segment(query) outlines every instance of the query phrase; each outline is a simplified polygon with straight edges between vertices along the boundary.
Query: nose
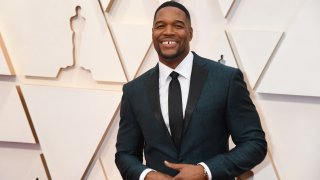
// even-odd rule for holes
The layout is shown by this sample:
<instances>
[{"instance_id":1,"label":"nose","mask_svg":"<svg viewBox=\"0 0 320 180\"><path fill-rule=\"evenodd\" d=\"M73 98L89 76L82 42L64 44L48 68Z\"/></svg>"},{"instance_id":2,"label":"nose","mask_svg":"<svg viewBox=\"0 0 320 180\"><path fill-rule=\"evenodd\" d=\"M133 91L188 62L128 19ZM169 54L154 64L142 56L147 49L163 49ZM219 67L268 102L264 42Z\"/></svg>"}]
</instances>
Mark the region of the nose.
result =
<instances>
[{"instance_id":1,"label":"nose","mask_svg":"<svg viewBox=\"0 0 320 180\"><path fill-rule=\"evenodd\" d=\"M172 26L166 26L166 28L164 30L164 34L169 35L174 34L174 30Z\"/></svg>"}]
</instances>

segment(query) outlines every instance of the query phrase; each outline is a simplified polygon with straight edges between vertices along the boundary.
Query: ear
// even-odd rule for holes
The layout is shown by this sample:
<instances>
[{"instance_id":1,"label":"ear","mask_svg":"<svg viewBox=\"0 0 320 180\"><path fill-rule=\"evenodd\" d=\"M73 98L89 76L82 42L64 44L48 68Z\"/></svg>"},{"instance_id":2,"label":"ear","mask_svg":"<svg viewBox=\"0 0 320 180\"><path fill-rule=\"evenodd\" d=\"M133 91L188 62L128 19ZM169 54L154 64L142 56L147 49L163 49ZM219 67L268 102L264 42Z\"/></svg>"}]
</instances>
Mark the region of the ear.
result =
<instances>
[{"instance_id":1,"label":"ear","mask_svg":"<svg viewBox=\"0 0 320 180\"><path fill-rule=\"evenodd\" d=\"M189 41L191 41L193 37L193 29L190 25L189 30L189 36L190 34L189 38L190 37Z\"/></svg>"}]
</instances>

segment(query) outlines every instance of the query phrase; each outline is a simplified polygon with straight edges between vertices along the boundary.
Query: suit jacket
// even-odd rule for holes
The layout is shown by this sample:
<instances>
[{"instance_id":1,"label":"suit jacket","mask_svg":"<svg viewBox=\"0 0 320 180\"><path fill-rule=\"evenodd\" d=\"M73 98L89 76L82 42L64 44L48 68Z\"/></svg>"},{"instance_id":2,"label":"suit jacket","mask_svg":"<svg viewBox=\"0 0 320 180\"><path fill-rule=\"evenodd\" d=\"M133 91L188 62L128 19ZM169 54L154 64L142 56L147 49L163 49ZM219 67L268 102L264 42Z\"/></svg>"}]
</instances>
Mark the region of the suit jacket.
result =
<instances>
[{"instance_id":1,"label":"suit jacket","mask_svg":"<svg viewBox=\"0 0 320 180\"><path fill-rule=\"evenodd\" d=\"M177 172L164 166L164 160L171 162L196 164L200 162L204 162L209 167L214 179L231 179L252 168L263 160L266 154L267 146L264 133L261 127L260 120L256 109L249 96L241 71L201 57L194 53L194 58L187 104L185 114L183 135L180 150L176 148L163 119L160 107L159 92L159 70L158 65L136 79L124 85L120 114L120 122L116 145L117 151L115 157L116 164L123 178L128 179L137 180L142 172L145 168L150 168L174 176ZM236 146L236 147L229 151L228 141L230 134ZM144 151L146 165L142 164Z\"/></svg>"}]
</instances>

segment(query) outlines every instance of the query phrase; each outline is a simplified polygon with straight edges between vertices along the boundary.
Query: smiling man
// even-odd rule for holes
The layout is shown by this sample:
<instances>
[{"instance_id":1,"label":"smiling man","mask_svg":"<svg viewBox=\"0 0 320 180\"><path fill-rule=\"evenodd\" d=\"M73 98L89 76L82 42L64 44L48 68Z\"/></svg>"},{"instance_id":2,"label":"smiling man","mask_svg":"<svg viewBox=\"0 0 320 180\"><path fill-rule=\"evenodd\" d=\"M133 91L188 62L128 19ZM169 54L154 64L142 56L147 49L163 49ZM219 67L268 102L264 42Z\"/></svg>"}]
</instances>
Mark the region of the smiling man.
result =
<instances>
[{"instance_id":1,"label":"smiling man","mask_svg":"<svg viewBox=\"0 0 320 180\"><path fill-rule=\"evenodd\" d=\"M152 33L153 44L159 56L159 61L173 69L175 69L180 63L188 54L190 51L190 47L189 42L191 41L193 34L193 30L191 26L191 22L190 15L186 15L185 12L175 7L168 7L160 9L156 12L154 19L154 23Z\"/></svg>"},{"instance_id":2,"label":"smiling man","mask_svg":"<svg viewBox=\"0 0 320 180\"><path fill-rule=\"evenodd\" d=\"M159 6L155 13L152 31L153 44L158 54L159 62L156 66L136 79L124 85L120 114L120 121L116 147L117 149L115 160L123 179L137 180L194 179L214 179L229 180L252 168L264 159L267 149L267 145L258 114L255 107L250 98L240 70L225 66L208 59L203 58L190 50L190 42L193 36L190 14L184 6L174 1L168 1ZM228 143L229 135L237 146L229 151ZM143 159L143 151L146 163L142 165Z\"/></svg>"}]
</instances>

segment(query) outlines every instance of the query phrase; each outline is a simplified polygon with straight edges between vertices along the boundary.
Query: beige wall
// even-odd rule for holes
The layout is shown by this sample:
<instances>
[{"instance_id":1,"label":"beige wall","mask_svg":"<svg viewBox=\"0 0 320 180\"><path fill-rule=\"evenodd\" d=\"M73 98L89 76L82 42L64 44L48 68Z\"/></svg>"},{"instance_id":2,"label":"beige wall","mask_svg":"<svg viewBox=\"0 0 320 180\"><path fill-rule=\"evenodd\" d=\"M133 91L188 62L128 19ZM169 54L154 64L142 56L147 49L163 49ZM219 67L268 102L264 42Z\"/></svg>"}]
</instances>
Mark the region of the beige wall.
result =
<instances>
[{"instance_id":1,"label":"beige wall","mask_svg":"<svg viewBox=\"0 0 320 180\"><path fill-rule=\"evenodd\" d=\"M119 119L119 107L122 85L140 75L157 63L157 56L151 44L151 32L153 13L162 0L94 0L90 1L78 0L44 0L40 1L0 0L0 179L57 179L66 180L82 178L96 180L105 179L116 180L121 178L114 163L115 141ZM319 81L320 73L320 22L320 1L315 0L178 0L190 10L194 31L191 49L203 56L218 60L223 53L226 65L240 68L244 73L248 86L261 117L269 145L268 154L264 162L253 169L254 179L259 180L286 179L294 180L319 178L320 156L317 151L320 147L319 139L320 89ZM82 7L77 17L76 6Z\"/></svg>"}]
</instances>

